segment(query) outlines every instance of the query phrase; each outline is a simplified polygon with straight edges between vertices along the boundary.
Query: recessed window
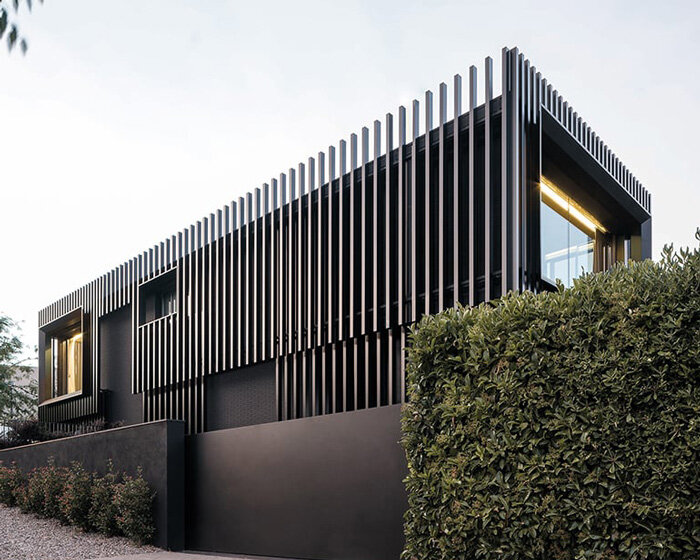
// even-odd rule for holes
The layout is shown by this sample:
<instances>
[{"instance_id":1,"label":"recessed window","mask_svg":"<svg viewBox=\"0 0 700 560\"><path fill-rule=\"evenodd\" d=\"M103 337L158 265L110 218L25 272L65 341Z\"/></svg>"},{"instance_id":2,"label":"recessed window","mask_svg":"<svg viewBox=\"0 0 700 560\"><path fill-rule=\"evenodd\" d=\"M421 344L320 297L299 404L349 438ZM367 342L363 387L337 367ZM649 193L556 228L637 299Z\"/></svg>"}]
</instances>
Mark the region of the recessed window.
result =
<instances>
[{"instance_id":1,"label":"recessed window","mask_svg":"<svg viewBox=\"0 0 700 560\"><path fill-rule=\"evenodd\" d=\"M56 397L78 392L82 390L82 359L83 352L82 333L76 333L65 337L51 337L51 344L52 372L52 397Z\"/></svg>"},{"instance_id":2,"label":"recessed window","mask_svg":"<svg viewBox=\"0 0 700 560\"><path fill-rule=\"evenodd\" d=\"M567 287L573 286L573 280L585 273L593 272L595 247L596 231L605 232L604 228L578 204L545 178L541 178L540 187L541 200L540 211L541 277L554 284L558 279Z\"/></svg>"},{"instance_id":3,"label":"recessed window","mask_svg":"<svg viewBox=\"0 0 700 560\"><path fill-rule=\"evenodd\" d=\"M85 334L83 330L83 321L82 310L78 309L70 313L42 330L45 336L43 372L41 376L43 380L43 386L41 398L42 402L51 399L82 393L84 376L84 360L86 347Z\"/></svg>"},{"instance_id":4,"label":"recessed window","mask_svg":"<svg viewBox=\"0 0 700 560\"><path fill-rule=\"evenodd\" d=\"M140 305L139 314L140 324L144 324L149 322L172 314L177 312L177 280L174 269L140 286Z\"/></svg>"}]
</instances>

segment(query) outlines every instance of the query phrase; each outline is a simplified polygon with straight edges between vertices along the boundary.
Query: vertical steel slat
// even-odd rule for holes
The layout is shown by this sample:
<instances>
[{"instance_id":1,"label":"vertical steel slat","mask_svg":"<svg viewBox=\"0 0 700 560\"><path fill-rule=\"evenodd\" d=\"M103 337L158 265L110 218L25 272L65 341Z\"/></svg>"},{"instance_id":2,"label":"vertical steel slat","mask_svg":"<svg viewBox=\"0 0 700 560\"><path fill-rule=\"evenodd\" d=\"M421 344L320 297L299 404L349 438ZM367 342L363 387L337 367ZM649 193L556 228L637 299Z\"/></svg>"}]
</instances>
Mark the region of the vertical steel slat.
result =
<instances>
[{"instance_id":1,"label":"vertical steel slat","mask_svg":"<svg viewBox=\"0 0 700 560\"><path fill-rule=\"evenodd\" d=\"M244 313L245 353L245 362L246 366L252 362L253 348L253 343L255 335L253 326L255 310L253 308L252 298L254 275L254 240L255 236L254 232L253 197L249 191L246 195L246 216L245 243L246 247L245 252L245 288Z\"/></svg>"},{"instance_id":2,"label":"vertical steel slat","mask_svg":"<svg viewBox=\"0 0 700 560\"><path fill-rule=\"evenodd\" d=\"M404 253L405 247L404 241L405 229L405 200L404 193L405 189L404 164L406 136L406 110L404 106L400 106L398 113L398 163L397 167L398 179L397 204L397 299L398 303L397 308L397 322L399 325L403 324L404 318L405 276L405 257Z\"/></svg>"},{"instance_id":3,"label":"vertical steel slat","mask_svg":"<svg viewBox=\"0 0 700 560\"><path fill-rule=\"evenodd\" d=\"M410 169L411 197L411 251L411 321L416 321L418 317L417 261L417 189L416 185L417 181L417 161L418 155L417 142L419 133L420 113L420 109L418 100L413 100L412 105L412 117L413 121L412 132L411 164Z\"/></svg>"},{"instance_id":4,"label":"vertical steel slat","mask_svg":"<svg viewBox=\"0 0 700 560\"><path fill-rule=\"evenodd\" d=\"M325 156L322 152L318 152L318 176L316 205L317 225L316 255L317 259L317 265L316 274L317 278L316 293L316 314L317 318L316 331L316 344L320 346L323 340L323 257L323 231L322 227L323 223L323 185L325 182Z\"/></svg>"},{"instance_id":5,"label":"vertical steel slat","mask_svg":"<svg viewBox=\"0 0 700 560\"><path fill-rule=\"evenodd\" d=\"M367 227L366 223L367 195L367 168L369 149L369 131L367 127L363 127L361 133L361 166L361 222L360 243L361 249L360 266L361 270L360 295L360 334L363 335L367 332Z\"/></svg>"},{"instance_id":6,"label":"vertical steel slat","mask_svg":"<svg viewBox=\"0 0 700 560\"><path fill-rule=\"evenodd\" d=\"M218 261L218 253L214 254L218 246L216 240L217 218L216 214L211 213L209 219L209 244L208 248L209 260L207 271L209 277L207 285L208 291L208 336L207 344L209 351L207 367L203 373L206 374L212 373L218 365L217 352L217 343L218 327L215 320L218 316L218 296L216 295L218 282L214 277L214 271L218 269L215 261Z\"/></svg>"},{"instance_id":7,"label":"vertical steel slat","mask_svg":"<svg viewBox=\"0 0 700 560\"><path fill-rule=\"evenodd\" d=\"M392 235L394 228L394 217L392 213L392 196L391 187L392 167L391 156L393 149L393 117L391 113L387 113L385 127L385 168L384 229L385 238L384 261L384 310L385 316L384 325L387 329L391 326L392 322L393 292L392 294L392 267L394 263L392 251Z\"/></svg>"},{"instance_id":8,"label":"vertical steel slat","mask_svg":"<svg viewBox=\"0 0 700 560\"><path fill-rule=\"evenodd\" d=\"M511 288L517 291L519 287L519 258L520 236L520 170L521 166L520 151L521 102L522 96L520 88L522 57L519 53L517 47L512 50L513 60L513 86L514 90L512 107L513 115L511 120L512 128L511 140L512 144L511 153L513 170L512 177L512 209L513 223L512 227L511 274Z\"/></svg>"},{"instance_id":9,"label":"vertical steel slat","mask_svg":"<svg viewBox=\"0 0 700 560\"><path fill-rule=\"evenodd\" d=\"M485 118L484 125L485 129L484 152L484 265L485 280L484 299L487 303L491 298L491 239L493 234L491 226L491 102L493 95L493 66L491 57L486 57L485 62Z\"/></svg>"},{"instance_id":10,"label":"vertical steel slat","mask_svg":"<svg viewBox=\"0 0 700 560\"><path fill-rule=\"evenodd\" d=\"M336 155L334 146L329 146L328 151L329 176L328 187L328 201L327 220L328 224L327 235L327 289L327 342L330 343L334 341L334 306L335 296L334 273L334 237L333 233L334 225L333 198L334 198L333 187L333 183L336 177L336 168L335 163Z\"/></svg>"},{"instance_id":11,"label":"vertical steel slat","mask_svg":"<svg viewBox=\"0 0 700 560\"><path fill-rule=\"evenodd\" d=\"M348 246L349 250L348 263L348 295L349 299L348 308L349 316L348 329L350 338L354 338L355 334L356 310L356 303L355 294L356 290L355 281L356 266L355 235L355 175L357 167L358 146L357 145L357 135L353 133L350 138L350 173L349 196L349 211L348 230L349 241Z\"/></svg>"},{"instance_id":12,"label":"vertical steel slat","mask_svg":"<svg viewBox=\"0 0 700 560\"><path fill-rule=\"evenodd\" d=\"M501 108L501 297L508 292L508 272L509 268L508 249L509 242L508 235L508 213L509 199L508 195L510 175L508 171L509 163L508 151L509 147L508 142L508 123L510 119L510 109L509 105L510 93L510 76L509 72L510 62L509 50L505 47L502 52L502 99Z\"/></svg>"},{"instance_id":13,"label":"vertical steel slat","mask_svg":"<svg viewBox=\"0 0 700 560\"><path fill-rule=\"evenodd\" d=\"M228 318L229 328L229 339L228 343L229 349L229 368L234 369L237 364L237 353L234 351L238 334L237 326L235 322L235 313L237 300L235 291L237 286L236 274L237 270L237 262L235 256L237 228L237 205L235 201L231 201L230 206L230 227L229 250L229 263L227 269L227 273L229 276L229 314Z\"/></svg>"},{"instance_id":14,"label":"vertical steel slat","mask_svg":"<svg viewBox=\"0 0 700 560\"><path fill-rule=\"evenodd\" d=\"M347 146L345 140L340 140L339 145L339 184L338 207L338 277L338 309L337 313L338 321L338 340L342 340L345 336L345 312L344 303L346 266L344 244L345 233L344 230L346 226L345 215L344 190L344 178L347 172L346 164L347 160Z\"/></svg>"},{"instance_id":15,"label":"vertical steel slat","mask_svg":"<svg viewBox=\"0 0 700 560\"><path fill-rule=\"evenodd\" d=\"M175 383L181 382L182 378L182 371L184 352L183 334L184 328L185 304L184 261L182 260L183 254L183 233L178 231L177 238L177 261L178 265L177 274L177 310L176 349Z\"/></svg>"},{"instance_id":16,"label":"vertical steel slat","mask_svg":"<svg viewBox=\"0 0 700 560\"><path fill-rule=\"evenodd\" d=\"M279 357L282 353L280 334L280 300L281 296L280 273L280 236L281 218L279 190L277 179L273 178L271 181L271 210L272 214L270 235L272 252L271 259L271 311L270 315L271 321L271 352L274 357ZM277 401L279 408L280 404L279 398Z\"/></svg>"},{"instance_id":17,"label":"vertical steel slat","mask_svg":"<svg viewBox=\"0 0 700 560\"><path fill-rule=\"evenodd\" d=\"M253 234L252 238L253 242L253 282L252 280L253 294L252 299L249 304L253 306L253 350L252 363L257 363L262 355L260 347L261 338L260 331L261 321L260 316L261 312L260 297L261 292L259 271L261 260L259 245L259 238L258 229L261 225L261 210L262 202L261 197L262 193L260 188L256 188L254 192L255 207L254 211Z\"/></svg>"},{"instance_id":18,"label":"vertical steel slat","mask_svg":"<svg viewBox=\"0 0 700 560\"><path fill-rule=\"evenodd\" d=\"M425 222L424 254L425 298L424 302L425 306L425 314L431 314L432 287L431 280L431 206L430 202L432 186L431 185L431 143L430 134L433 127L433 96L432 92L428 90L425 94L425 149L424 153L425 169L424 177L425 187L424 195L425 201Z\"/></svg>"},{"instance_id":19,"label":"vertical steel slat","mask_svg":"<svg viewBox=\"0 0 700 560\"><path fill-rule=\"evenodd\" d=\"M314 290L315 284L313 271L315 260L314 250L315 244L314 245L313 217L315 214L313 203L313 193L315 182L315 159L312 157L308 159L308 177L307 230L307 272L306 299L307 303L306 312L307 316L306 339L307 348L315 348L316 342L314 322L315 316L315 303ZM312 368L312 379L316 370Z\"/></svg>"},{"instance_id":20,"label":"vertical steel slat","mask_svg":"<svg viewBox=\"0 0 700 560\"><path fill-rule=\"evenodd\" d=\"M438 299L438 310L444 310L445 274L445 199L445 165L446 153L445 126L447 119L447 85L443 82L439 84L438 149L438 217L437 224L438 264L437 277Z\"/></svg>"},{"instance_id":21,"label":"vertical steel slat","mask_svg":"<svg viewBox=\"0 0 700 560\"><path fill-rule=\"evenodd\" d=\"M372 280L372 329L375 333L378 329L379 317L379 297L378 299L379 286L378 275L379 277L378 244L379 180L379 160L381 149L381 122L375 119L373 127L374 150L373 157L372 206L372 264L370 273Z\"/></svg>"},{"instance_id":22,"label":"vertical steel slat","mask_svg":"<svg viewBox=\"0 0 700 560\"><path fill-rule=\"evenodd\" d=\"M293 206L296 193L296 171L290 167L289 172L289 187L287 233L288 238L287 245L287 288L286 292L287 298L287 325L288 337L287 352L291 354L295 351L295 328L294 315L295 311L294 307L296 290L295 289L294 266L294 215ZM293 361L293 371L296 375L296 360Z\"/></svg>"},{"instance_id":23,"label":"vertical steel slat","mask_svg":"<svg viewBox=\"0 0 700 560\"><path fill-rule=\"evenodd\" d=\"M279 266L278 270L279 284L279 308L278 312L279 342L279 356L286 356L288 352L287 347L286 329L287 321L287 301L288 297L287 274L287 256L286 245L287 235L285 215L284 216L287 199L287 188L286 175L282 172L279 179L279 209L280 213L279 222ZM287 377L286 361L283 369L284 379L283 387L285 388L282 395L286 395ZM286 408L286 396L284 408Z\"/></svg>"},{"instance_id":24,"label":"vertical steel slat","mask_svg":"<svg viewBox=\"0 0 700 560\"><path fill-rule=\"evenodd\" d=\"M469 67L469 172L468 195L468 280L469 287L468 290L468 299L470 307L475 305L476 283L476 266L475 243L476 233L475 210L476 197L475 194L475 175L476 151L475 146L476 138L475 129L476 125L475 121L475 117L477 94L477 70L475 66Z\"/></svg>"},{"instance_id":25,"label":"vertical steel slat","mask_svg":"<svg viewBox=\"0 0 700 560\"><path fill-rule=\"evenodd\" d=\"M238 206L237 243L237 272L236 293L237 297L236 314L236 322L237 326L236 333L236 359L237 367L241 367L244 363L243 342L244 338L243 327L243 305L244 301L243 284L244 280L243 269L243 235L245 220L245 203L243 197L239 197Z\"/></svg>"},{"instance_id":26,"label":"vertical steel slat","mask_svg":"<svg viewBox=\"0 0 700 560\"><path fill-rule=\"evenodd\" d=\"M304 259L304 225L303 221L304 209L303 205L306 194L306 180L305 165L299 162L298 167L299 190L297 212L297 284L296 288L297 300L297 320L296 324L297 334L297 351L303 350L305 346L304 324L306 317L305 297L304 296L305 287L309 279L305 274ZM303 361L305 365L306 359L304 354Z\"/></svg>"},{"instance_id":27,"label":"vertical steel slat","mask_svg":"<svg viewBox=\"0 0 700 560\"><path fill-rule=\"evenodd\" d=\"M221 262L221 324L222 328L220 341L222 358L221 369L224 371L230 369L230 343L229 345L231 320L229 313L229 294L230 274L231 266L230 262L231 224L230 208L227 204L223 209L222 233L221 248L222 257ZM179 248L178 263L180 260L182 252L180 244Z\"/></svg>"},{"instance_id":28,"label":"vertical steel slat","mask_svg":"<svg viewBox=\"0 0 700 560\"><path fill-rule=\"evenodd\" d=\"M204 285L204 279L203 275L204 265L203 234L206 230L201 221L197 221L197 227L195 273L195 331L195 349L196 361L194 374L196 379L201 375L204 359L204 349L203 340L204 336L205 314L203 307Z\"/></svg>"},{"instance_id":29,"label":"vertical steel slat","mask_svg":"<svg viewBox=\"0 0 700 560\"><path fill-rule=\"evenodd\" d=\"M460 266L461 227L460 216L460 204L461 200L460 191L460 137L460 126L459 122L462 111L462 79L459 74L455 74L453 85L453 180L452 210L453 218L452 224L453 262L453 276L452 280L453 290L453 305L456 306L460 300L461 275Z\"/></svg>"},{"instance_id":30,"label":"vertical steel slat","mask_svg":"<svg viewBox=\"0 0 700 560\"><path fill-rule=\"evenodd\" d=\"M270 238L269 230L271 222L270 197L270 189L268 183L263 183L263 208L262 231L262 288L261 319L262 347L261 352L262 360L269 360L272 356L271 348L270 323L269 312L271 304L271 293L270 288L272 280L270 266L269 267L270 253L267 246Z\"/></svg>"}]
</instances>

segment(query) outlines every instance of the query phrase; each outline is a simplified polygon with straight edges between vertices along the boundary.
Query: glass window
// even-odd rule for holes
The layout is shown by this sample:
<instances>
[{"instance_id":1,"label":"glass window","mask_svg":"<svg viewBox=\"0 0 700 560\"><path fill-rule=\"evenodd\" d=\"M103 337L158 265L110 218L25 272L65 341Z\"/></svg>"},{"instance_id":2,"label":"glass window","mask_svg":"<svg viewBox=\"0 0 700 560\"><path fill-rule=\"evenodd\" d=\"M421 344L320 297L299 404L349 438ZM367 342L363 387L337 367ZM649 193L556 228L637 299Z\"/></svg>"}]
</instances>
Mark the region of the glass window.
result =
<instances>
[{"instance_id":1,"label":"glass window","mask_svg":"<svg viewBox=\"0 0 700 560\"><path fill-rule=\"evenodd\" d=\"M51 372L52 386L51 397L57 397L77 392L82 391L83 349L83 335L79 332L73 332L60 336L51 337Z\"/></svg>"},{"instance_id":2,"label":"glass window","mask_svg":"<svg viewBox=\"0 0 700 560\"><path fill-rule=\"evenodd\" d=\"M177 312L177 280L174 269L156 278L145 283L140 286L140 303L139 318L140 324L142 324L162 318Z\"/></svg>"},{"instance_id":3,"label":"glass window","mask_svg":"<svg viewBox=\"0 0 700 560\"><path fill-rule=\"evenodd\" d=\"M585 273L592 272L594 264L594 243L596 229L602 229L584 210L543 177L540 186L541 200L540 213L541 275L544 279L553 283L558 279L567 287L572 285L574 279Z\"/></svg>"}]
</instances>

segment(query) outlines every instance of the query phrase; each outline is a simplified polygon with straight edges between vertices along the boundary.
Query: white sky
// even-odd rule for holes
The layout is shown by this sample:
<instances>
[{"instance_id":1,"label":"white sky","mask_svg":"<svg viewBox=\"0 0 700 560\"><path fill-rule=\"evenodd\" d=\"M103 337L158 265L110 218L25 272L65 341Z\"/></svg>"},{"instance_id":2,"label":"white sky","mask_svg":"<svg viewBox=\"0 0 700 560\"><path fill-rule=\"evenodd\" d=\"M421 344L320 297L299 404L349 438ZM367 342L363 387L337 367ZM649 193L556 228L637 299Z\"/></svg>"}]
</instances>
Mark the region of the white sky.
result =
<instances>
[{"instance_id":1,"label":"white sky","mask_svg":"<svg viewBox=\"0 0 700 560\"><path fill-rule=\"evenodd\" d=\"M0 311L22 322L27 343L35 346L37 310L226 203L371 123L428 90L477 65L481 81L484 56L493 56L496 76L500 75L500 49L517 45L652 193L655 259L664 243L695 246L694 231L700 223L700 189L695 168L700 152L700 2L608 2L398 1L286 2L48 0L18 20L30 44L26 57L0 49Z\"/></svg>"}]
</instances>

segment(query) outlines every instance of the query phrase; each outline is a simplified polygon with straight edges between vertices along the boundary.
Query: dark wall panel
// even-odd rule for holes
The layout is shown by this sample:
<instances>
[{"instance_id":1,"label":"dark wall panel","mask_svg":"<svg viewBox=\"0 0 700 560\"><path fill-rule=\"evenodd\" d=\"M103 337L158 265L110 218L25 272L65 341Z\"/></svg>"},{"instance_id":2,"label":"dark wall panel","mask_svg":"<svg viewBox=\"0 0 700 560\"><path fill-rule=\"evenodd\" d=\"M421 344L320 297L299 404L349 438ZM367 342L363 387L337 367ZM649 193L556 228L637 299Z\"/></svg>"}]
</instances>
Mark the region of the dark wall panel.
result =
<instances>
[{"instance_id":1,"label":"dark wall panel","mask_svg":"<svg viewBox=\"0 0 700 560\"><path fill-rule=\"evenodd\" d=\"M403 544L402 517L407 505L403 481L407 471L405 457L400 444L400 405L206 433L188 436L188 523L187 548L196 550L315 559L398 560Z\"/></svg>"},{"instance_id":2,"label":"dark wall panel","mask_svg":"<svg viewBox=\"0 0 700 560\"><path fill-rule=\"evenodd\" d=\"M132 315L131 309L130 304L99 319L100 368L100 388L105 391L105 419L110 422L122 422L126 425L142 422L142 394L132 394L131 386Z\"/></svg>"},{"instance_id":3,"label":"dark wall panel","mask_svg":"<svg viewBox=\"0 0 700 560\"><path fill-rule=\"evenodd\" d=\"M207 403L206 408L206 430L217 430L272 422L277 420L275 401L275 362L267 362L262 364L210 376L206 378Z\"/></svg>"},{"instance_id":4,"label":"dark wall panel","mask_svg":"<svg viewBox=\"0 0 700 560\"><path fill-rule=\"evenodd\" d=\"M157 532L154 541L157 546L178 550L183 548L184 520L184 423L179 421L162 421L77 436L0 451L0 462L7 464L14 462L25 472L45 465L51 456L58 466L69 466L71 462L78 461L89 471L105 474L108 459L112 460L115 470L135 475L138 466L143 467L143 475L156 493L154 511Z\"/></svg>"}]
</instances>

